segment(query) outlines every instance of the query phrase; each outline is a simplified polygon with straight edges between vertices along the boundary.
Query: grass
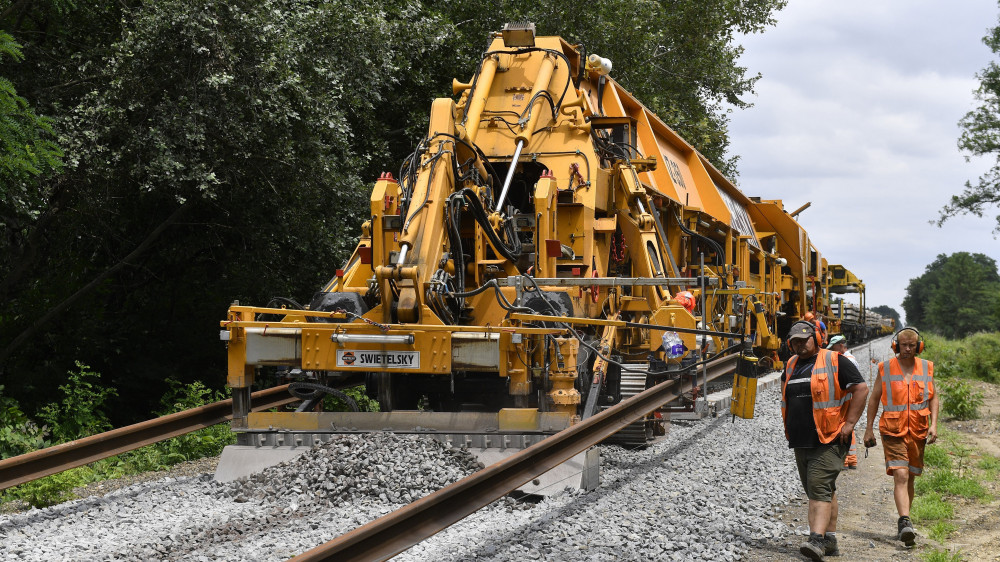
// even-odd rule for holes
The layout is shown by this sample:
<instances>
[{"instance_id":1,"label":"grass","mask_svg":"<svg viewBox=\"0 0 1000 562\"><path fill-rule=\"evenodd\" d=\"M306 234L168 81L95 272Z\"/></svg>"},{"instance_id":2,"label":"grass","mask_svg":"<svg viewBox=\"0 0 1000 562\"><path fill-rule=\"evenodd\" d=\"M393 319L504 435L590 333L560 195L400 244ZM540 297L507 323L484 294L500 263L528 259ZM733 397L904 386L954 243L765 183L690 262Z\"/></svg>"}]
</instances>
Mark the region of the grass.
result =
<instances>
[{"instance_id":1,"label":"grass","mask_svg":"<svg viewBox=\"0 0 1000 562\"><path fill-rule=\"evenodd\" d=\"M984 472L984 477L988 480L993 481L997 479L998 474L1000 474L1000 458L989 455L984 455L976 466Z\"/></svg>"},{"instance_id":2,"label":"grass","mask_svg":"<svg viewBox=\"0 0 1000 562\"><path fill-rule=\"evenodd\" d=\"M947 521L938 521L928 527L928 537L933 540L942 543L949 538L952 533L957 530L957 526L954 524Z\"/></svg>"},{"instance_id":3,"label":"grass","mask_svg":"<svg viewBox=\"0 0 1000 562\"><path fill-rule=\"evenodd\" d=\"M919 523L947 520L954 516L954 507L948 502L938 493L931 491L914 498L910 513L911 519Z\"/></svg>"},{"instance_id":4,"label":"grass","mask_svg":"<svg viewBox=\"0 0 1000 562\"><path fill-rule=\"evenodd\" d=\"M935 549L921 554L921 559L925 562L962 562L964 559L960 551L953 554L946 550L939 550Z\"/></svg>"},{"instance_id":5,"label":"grass","mask_svg":"<svg viewBox=\"0 0 1000 562\"><path fill-rule=\"evenodd\" d=\"M950 469L937 469L916 480L915 487L916 494L935 493L974 499L981 499L988 498L989 494L981 484L969 477L959 476Z\"/></svg>"},{"instance_id":6,"label":"grass","mask_svg":"<svg viewBox=\"0 0 1000 562\"><path fill-rule=\"evenodd\" d=\"M952 460L945 448L938 445L933 444L925 446L924 459L925 466L936 468L952 468Z\"/></svg>"}]
</instances>

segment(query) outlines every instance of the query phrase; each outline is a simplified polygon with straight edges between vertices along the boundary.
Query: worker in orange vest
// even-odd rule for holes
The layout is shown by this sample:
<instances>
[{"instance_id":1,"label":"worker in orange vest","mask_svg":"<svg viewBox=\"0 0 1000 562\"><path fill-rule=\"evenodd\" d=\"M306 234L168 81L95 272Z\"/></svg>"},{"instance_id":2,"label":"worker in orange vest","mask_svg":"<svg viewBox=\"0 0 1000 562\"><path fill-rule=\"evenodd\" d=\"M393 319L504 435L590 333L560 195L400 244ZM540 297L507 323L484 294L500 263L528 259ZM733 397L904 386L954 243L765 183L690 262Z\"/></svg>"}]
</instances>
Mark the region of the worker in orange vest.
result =
<instances>
[{"instance_id":1,"label":"worker in orange vest","mask_svg":"<svg viewBox=\"0 0 1000 562\"><path fill-rule=\"evenodd\" d=\"M847 338L841 334L837 334L830 338L827 348L840 354L847 358L857 367L859 367L857 360L847 348ZM844 468L849 469L857 469L858 463L856 441L856 434L852 433L851 440L851 445L845 460Z\"/></svg>"},{"instance_id":2,"label":"worker in orange vest","mask_svg":"<svg viewBox=\"0 0 1000 562\"><path fill-rule=\"evenodd\" d=\"M827 328L825 324L822 320L817 319L813 312L809 311L804 314L803 319L814 324L819 332L822 346L825 346L827 342Z\"/></svg>"},{"instance_id":3,"label":"worker in orange vest","mask_svg":"<svg viewBox=\"0 0 1000 562\"><path fill-rule=\"evenodd\" d=\"M865 447L875 446L873 423L880 404L883 410L879 424L884 449L886 472L894 478L894 499L899 517L896 537L907 546L915 545L916 535L909 514L914 496L914 478L922 473L925 444L936 441L939 404L933 378L934 364L916 356L924 350L924 343L917 329L908 327L898 331L890 345L896 357L878 364L878 376L869 400L867 411L868 418L864 439Z\"/></svg>"},{"instance_id":4,"label":"worker in orange vest","mask_svg":"<svg viewBox=\"0 0 1000 562\"><path fill-rule=\"evenodd\" d=\"M816 326L810 322L800 321L793 324L788 335L788 347L794 354L789 359L782 378L781 411L789 447L794 449L798 472L808 500L809 540L800 546L800 553L813 560L821 560L828 555L839 555L836 533L838 510L835 481L841 471L855 426L863 411L868 388L857 367L843 356L822 347Z\"/></svg>"}]
</instances>

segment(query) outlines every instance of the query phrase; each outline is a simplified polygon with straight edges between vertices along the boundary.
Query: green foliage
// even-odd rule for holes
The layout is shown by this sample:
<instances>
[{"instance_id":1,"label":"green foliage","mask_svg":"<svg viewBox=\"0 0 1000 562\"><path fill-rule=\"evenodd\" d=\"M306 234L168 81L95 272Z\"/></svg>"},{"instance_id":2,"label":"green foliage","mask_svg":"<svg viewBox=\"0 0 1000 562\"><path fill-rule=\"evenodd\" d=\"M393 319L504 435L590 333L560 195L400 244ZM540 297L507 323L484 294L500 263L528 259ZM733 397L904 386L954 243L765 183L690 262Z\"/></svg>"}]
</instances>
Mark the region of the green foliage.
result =
<instances>
[{"instance_id":1,"label":"green foliage","mask_svg":"<svg viewBox=\"0 0 1000 562\"><path fill-rule=\"evenodd\" d=\"M19 485L4 491L1 496L4 501L21 500L36 508L41 508L73 499L72 490L89 482L94 478L93 470L88 467L79 467Z\"/></svg>"},{"instance_id":2,"label":"green foliage","mask_svg":"<svg viewBox=\"0 0 1000 562\"><path fill-rule=\"evenodd\" d=\"M899 312L893 308L887 305L880 305L871 308L872 311L877 313L883 316L887 316L892 318L895 320L896 326L901 326L901 320Z\"/></svg>"},{"instance_id":3,"label":"green foliage","mask_svg":"<svg viewBox=\"0 0 1000 562\"><path fill-rule=\"evenodd\" d=\"M927 350L923 356L935 363L935 376L945 378L956 377L973 378L1000 385L1000 333L976 333L959 340L950 340L931 334L925 335Z\"/></svg>"},{"instance_id":4,"label":"green foliage","mask_svg":"<svg viewBox=\"0 0 1000 562\"><path fill-rule=\"evenodd\" d=\"M938 469L930 472L922 477L917 479L915 483L915 492L919 495L925 494L929 495L944 494L975 499L990 497L988 493L979 482L969 477L963 477L948 469Z\"/></svg>"},{"instance_id":5,"label":"green foliage","mask_svg":"<svg viewBox=\"0 0 1000 562\"><path fill-rule=\"evenodd\" d=\"M938 521L929 526L928 533L929 538L938 542L944 542L958 528L955 524L945 521Z\"/></svg>"},{"instance_id":6,"label":"green foliage","mask_svg":"<svg viewBox=\"0 0 1000 562\"><path fill-rule=\"evenodd\" d=\"M945 450L939 445L932 444L925 447L924 456L924 462L926 466L937 468L951 468L952 464L951 458Z\"/></svg>"},{"instance_id":7,"label":"green foliage","mask_svg":"<svg viewBox=\"0 0 1000 562\"><path fill-rule=\"evenodd\" d=\"M224 446L236 442L228 423L223 423L80 467L23 484L0 493L0 501L23 500L36 507L43 507L71 499L73 489L93 481L121 477L148 471L163 470L176 463L219 454ZM70 383L61 388L65 394L60 408L53 404L46 407L44 413L57 423L62 436L73 435L88 428L100 431L106 429L106 417L100 409L110 391L93 387L100 376L84 365L79 365L79 372L70 374ZM186 385L171 379L169 383L170 389L161 399L162 408L157 415L166 415L224 399L223 393L209 389L199 382ZM26 453L49 444L45 442L28 442L28 436L22 436L17 441L17 431L26 425L36 427L33 422L22 414L14 401L0 395L0 404L12 406L4 410L7 419L20 425L10 425L5 421L0 427L0 445L7 456ZM84 437L90 433L81 433L72 438Z\"/></svg>"},{"instance_id":8,"label":"green foliage","mask_svg":"<svg viewBox=\"0 0 1000 562\"><path fill-rule=\"evenodd\" d=\"M937 333L949 338L961 338L980 331L1000 331L1000 277L995 260L982 254L970 254L966 252L958 252L949 256L941 254L929 265L921 276L910 280L903 306L908 322L924 330Z\"/></svg>"},{"instance_id":9,"label":"green foliage","mask_svg":"<svg viewBox=\"0 0 1000 562\"><path fill-rule=\"evenodd\" d=\"M68 383L58 387L63 394L63 399L58 403L51 403L42 408L38 415L43 420L51 427L53 440L58 443L65 442L109 430L113 427L104 412L105 402L117 394L115 389L100 385L101 374L89 370L89 366L83 364L78 361L76 364L78 371L69 373Z\"/></svg>"},{"instance_id":10,"label":"green foliage","mask_svg":"<svg viewBox=\"0 0 1000 562\"><path fill-rule=\"evenodd\" d=\"M8 458L29 452L47 446L49 431L47 426L40 426L24 414L17 400L3 394L4 386L0 384L0 459Z\"/></svg>"},{"instance_id":11,"label":"green foliage","mask_svg":"<svg viewBox=\"0 0 1000 562\"><path fill-rule=\"evenodd\" d=\"M54 135L51 121L35 114L28 101L19 95L9 78L0 75L0 227L16 227L40 215L43 199L38 196L37 180L39 175L59 171L63 154L53 139ZM8 33L0 29L0 63L5 57L17 62L23 61L22 46Z\"/></svg>"},{"instance_id":12,"label":"green foliage","mask_svg":"<svg viewBox=\"0 0 1000 562\"><path fill-rule=\"evenodd\" d=\"M942 381L937 384L937 388L940 395L941 407L944 414L960 420L967 420L979 418L979 409L984 403L984 397L982 392L976 390L969 382L960 379L947 382Z\"/></svg>"},{"instance_id":13,"label":"green foliage","mask_svg":"<svg viewBox=\"0 0 1000 562\"><path fill-rule=\"evenodd\" d=\"M33 420L14 425L0 424L0 459L16 456L46 447L51 443L47 439L49 429L45 426L38 426Z\"/></svg>"},{"instance_id":14,"label":"green foliage","mask_svg":"<svg viewBox=\"0 0 1000 562\"><path fill-rule=\"evenodd\" d=\"M910 516L917 523L951 519L954 515L954 507L949 503L937 492L928 492L930 493L919 494L914 499L911 507ZM920 479L916 480L919 484Z\"/></svg>"},{"instance_id":15,"label":"green foliage","mask_svg":"<svg viewBox=\"0 0 1000 562\"><path fill-rule=\"evenodd\" d=\"M995 480L1000 472L1000 458L989 455L983 455L976 467L983 471L984 471L986 479L991 480Z\"/></svg>"},{"instance_id":16,"label":"green foliage","mask_svg":"<svg viewBox=\"0 0 1000 562\"><path fill-rule=\"evenodd\" d=\"M228 423L222 423L191 433L172 438L139 450L129 459L142 470L159 470L176 463L220 454L223 448L227 445L235 443L235 436ZM209 389L198 381L185 385L173 379L168 379L170 389L161 400L162 410L156 413L160 416L182 411L226 399L224 393Z\"/></svg>"},{"instance_id":17,"label":"green foliage","mask_svg":"<svg viewBox=\"0 0 1000 562\"><path fill-rule=\"evenodd\" d=\"M378 401L367 396L364 385L360 385L342 390L345 394L353 399L361 412L377 412L381 410ZM325 411L349 411L350 409L346 403L338 397L331 395L327 395L323 401L323 407Z\"/></svg>"},{"instance_id":18,"label":"green foliage","mask_svg":"<svg viewBox=\"0 0 1000 562\"><path fill-rule=\"evenodd\" d=\"M976 76L980 81L980 85L975 94L975 99L979 102L979 106L965 115L958 123L962 130L958 143L959 148L971 156L983 156L995 158L995 162L988 171L978 178L976 184L966 181L964 190L961 194L952 196L950 203L942 209L938 222L939 226L949 218L961 214L972 214L980 218L989 207L1000 203L1000 141L997 136L1000 132L1000 65L995 61L990 61L984 69ZM995 55L1000 55L1000 25L989 29L983 41ZM1000 233L1000 216L998 214L996 227L994 231Z\"/></svg>"},{"instance_id":19,"label":"green foliage","mask_svg":"<svg viewBox=\"0 0 1000 562\"><path fill-rule=\"evenodd\" d=\"M935 549L920 554L921 558L924 562L962 562L964 558L961 553L961 549L953 554L946 550L940 550Z\"/></svg>"}]
</instances>

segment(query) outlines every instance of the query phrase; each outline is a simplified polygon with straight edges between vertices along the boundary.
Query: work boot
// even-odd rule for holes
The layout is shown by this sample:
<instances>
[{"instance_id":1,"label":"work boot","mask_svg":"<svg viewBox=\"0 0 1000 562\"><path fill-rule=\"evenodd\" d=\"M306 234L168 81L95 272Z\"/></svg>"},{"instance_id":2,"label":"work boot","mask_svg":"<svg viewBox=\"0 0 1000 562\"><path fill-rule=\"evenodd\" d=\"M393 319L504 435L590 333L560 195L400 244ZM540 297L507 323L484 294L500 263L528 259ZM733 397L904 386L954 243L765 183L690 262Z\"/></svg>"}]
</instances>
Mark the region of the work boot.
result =
<instances>
[{"instance_id":1,"label":"work boot","mask_svg":"<svg viewBox=\"0 0 1000 562\"><path fill-rule=\"evenodd\" d=\"M811 560L822 561L823 559L826 547L826 541L823 535L816 533L810 533L808 541L801 544L800 547L800 553Z\"/></svg>"},{"instance_id":2,"label":"work boot","mask_svg":"<svg viewBox=\"0 0 1000 562\"><path fill-rule=\"evenodd\" d=\"M901 540L905 546L910 547L915 545L916 534L909 516L901 516L898 521L898 540Z\"/></svg>"},{"instance_id":3,"label":"work boot","mask_svg":"<svg viewBox=\"0 0 1000 562\"><path fill-rule=\"evenodd\" d=\"M824 556L840 556L841 554L839 550L837 538L835 534L831 533L826 533L824 536L825 541Z\"/></svg>"}]
</instances>

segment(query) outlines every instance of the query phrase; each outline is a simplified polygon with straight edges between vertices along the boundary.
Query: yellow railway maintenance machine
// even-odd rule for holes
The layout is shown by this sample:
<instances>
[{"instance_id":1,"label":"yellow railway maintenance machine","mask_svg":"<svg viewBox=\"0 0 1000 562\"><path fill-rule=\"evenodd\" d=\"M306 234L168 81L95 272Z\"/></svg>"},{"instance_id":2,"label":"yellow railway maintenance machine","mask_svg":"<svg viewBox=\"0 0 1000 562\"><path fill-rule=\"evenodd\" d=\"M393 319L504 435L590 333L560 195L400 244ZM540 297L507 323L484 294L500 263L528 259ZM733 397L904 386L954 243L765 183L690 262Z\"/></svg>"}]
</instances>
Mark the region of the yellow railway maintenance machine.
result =
<instances>
[{"instance_id":1,"label":"yellow railway maintenance machine","mask_svg":"<svg viewBox=\"0 0 1000 562\"><path fill-rule=\"evenodd\" d=\"M535 37L533 24L517 24L496 33L469 83L453 82L455 97L432 102L428 133L395 176L385 173L374 185L358 245L343 269L302 309L232 305L221 335L228 345L228 382L234 392L234 426L243 447L301 449L331 433L357 431L422 432L484 454L526 447L663 380L695 376L699 365L724 354L772 360L780 342L774 335L783 278L776 250L763 248L747 210L755 205L696 151L608 76L612 63L555 37ZM297 412L249 413L248 396L254 381L274 381L273 372L297 379L305 400ZM323 393L358 385L379 402L380 412L317 412ZM641 446L663 431L669 406L620 431L619 441ZM254 468L250 452L222 460L229 477Z\"/></svg>"}]
</instances>

